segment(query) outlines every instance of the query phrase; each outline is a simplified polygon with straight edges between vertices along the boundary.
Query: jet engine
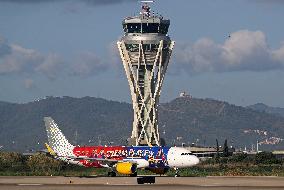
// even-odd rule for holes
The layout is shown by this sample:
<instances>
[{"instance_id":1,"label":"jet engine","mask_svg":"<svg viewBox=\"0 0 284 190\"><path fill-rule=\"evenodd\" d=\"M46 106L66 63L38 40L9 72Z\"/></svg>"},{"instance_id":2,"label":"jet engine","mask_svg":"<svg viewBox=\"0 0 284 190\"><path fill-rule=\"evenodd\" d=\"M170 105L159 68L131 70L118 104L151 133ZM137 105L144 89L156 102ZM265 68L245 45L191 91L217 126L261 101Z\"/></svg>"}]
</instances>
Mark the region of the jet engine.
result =
<instances>
[{"instance_id":1,"label":"jet engine","mask_svg":"<svg viewBox=\"0 0 284 190\"><path fill-rule=\"evenodd\" d=\"M136 173L137 168L136 164L135 164L128 162L120 162L122 163L117 163L116 167L116 171L119 173L126 175L131 175L135 173Z\"/></svg>"}]
</instances>

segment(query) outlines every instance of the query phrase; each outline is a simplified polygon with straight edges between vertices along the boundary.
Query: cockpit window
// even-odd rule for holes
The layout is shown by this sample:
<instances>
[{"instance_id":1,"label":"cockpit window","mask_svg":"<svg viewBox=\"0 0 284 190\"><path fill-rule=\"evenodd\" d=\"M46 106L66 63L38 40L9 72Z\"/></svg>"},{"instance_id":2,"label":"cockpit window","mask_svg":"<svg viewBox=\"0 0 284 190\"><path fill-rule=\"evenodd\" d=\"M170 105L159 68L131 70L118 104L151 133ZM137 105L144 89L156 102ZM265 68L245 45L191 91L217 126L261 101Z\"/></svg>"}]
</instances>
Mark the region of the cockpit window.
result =
<instances>
[{"instance_id":1,"label":"cockpit window","mask_svg":"<svg viewBox=\"0 0 284 190\"><path fill-rule=\"evenodd\" d=\"M191 153L181 153L181 155L194 155Z\"/></svg>"}]
</instances>

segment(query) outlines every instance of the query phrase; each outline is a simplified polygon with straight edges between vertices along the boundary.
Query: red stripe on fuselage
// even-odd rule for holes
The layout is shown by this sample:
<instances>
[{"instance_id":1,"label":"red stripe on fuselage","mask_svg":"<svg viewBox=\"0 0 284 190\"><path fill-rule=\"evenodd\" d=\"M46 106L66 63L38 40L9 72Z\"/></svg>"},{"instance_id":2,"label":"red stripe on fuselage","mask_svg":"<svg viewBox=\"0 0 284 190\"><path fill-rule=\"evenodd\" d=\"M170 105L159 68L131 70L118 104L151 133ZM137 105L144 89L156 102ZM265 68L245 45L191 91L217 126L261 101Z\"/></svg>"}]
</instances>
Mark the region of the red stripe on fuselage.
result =
<instances>
[{"instance_id":1,"label":"red stripe on fuselage","mask_svg":"<svg viewBox=\"0 0 284 190\"><path fill-rule=\"evenodd\" d=\"M84 146L82 147L75 147L73 150L74 155L77 156L83 156L91 158L95 158L108 159L121 160L128 156L127 155L126 147L122 146L113 146L109 147L101 146ZM89 167L101 167L100 161L92 161L82 160L80 161L84 166Z\"/></svg>"}]
</instances>

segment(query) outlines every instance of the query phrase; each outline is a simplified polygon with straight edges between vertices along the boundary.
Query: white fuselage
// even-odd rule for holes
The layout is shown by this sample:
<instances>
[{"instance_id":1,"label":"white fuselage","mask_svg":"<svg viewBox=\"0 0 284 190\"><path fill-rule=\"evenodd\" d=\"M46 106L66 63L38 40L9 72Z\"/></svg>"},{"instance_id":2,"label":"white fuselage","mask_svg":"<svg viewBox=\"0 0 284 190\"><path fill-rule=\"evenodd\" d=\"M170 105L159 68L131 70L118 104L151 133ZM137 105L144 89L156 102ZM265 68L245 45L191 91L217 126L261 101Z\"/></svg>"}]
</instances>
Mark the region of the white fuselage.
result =
<instances>
[{"instance_id":1,"label":"white fuselage","mask_svg":"<svg viewBox=\"0 0 284 190\"><path fill-rule=\"evenodd\" d=\"M194 155L188 150L184 148L180 147L171 147L168 152L167 159L168 166L171 168L186 168L191 167L198 164L200 162L199 161L198 157ZM142 158L128 158L122 160L126 162L128 161L132 162L137 163L137 168L148 168L149 166L149 162L146 160ZM62 160L70 163L72 164L81 165L83 164L78 161L73 160L75 159L67 159L63 157Z\"/></svg>"},{"instance_id":2,"label":"white fuselage","mask_svg":"<svg viewBox=\"0 0 284 190\"><path fill-rule=\"evenodd\" d=\"M171 147L167 155L167 162L169 167L172 168L184 168L191 167L198 164L199 162L199 161L198 157L194 155L188 150L184 148L180 147ZM142 158L127 158L129 159L124 159L124 161L129 161L138 163L137 164L137 168L145 168L149 167L149 162L146 160Z\"/></svg>"},{"instance_id":3,"label":"white fuselage","mask_svg":"<svg viewBox=\"0 0 284 190\"><path fill-rule=\"evenodd\" d=\"M184 148L180 147L171 147L169 150L167 159L169 166L169 167L174 168L185 168L193 166L198 164L199 163L199 159L188 150Z\"/></svg>"}]
</instances>

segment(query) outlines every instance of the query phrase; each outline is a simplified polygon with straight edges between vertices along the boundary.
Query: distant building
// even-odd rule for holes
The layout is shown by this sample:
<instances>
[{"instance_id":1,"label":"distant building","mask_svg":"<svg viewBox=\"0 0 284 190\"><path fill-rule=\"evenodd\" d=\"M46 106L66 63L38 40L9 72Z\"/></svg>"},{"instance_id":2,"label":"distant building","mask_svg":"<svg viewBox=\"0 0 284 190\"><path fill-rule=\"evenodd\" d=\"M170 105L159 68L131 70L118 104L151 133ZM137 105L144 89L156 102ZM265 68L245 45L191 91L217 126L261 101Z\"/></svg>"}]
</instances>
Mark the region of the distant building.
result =
<instances>
[{"instance_id":1,"label":"distant building","mask_svg":"<svg viewBox=\"0 0 284 190\"><path fill-rule=\"evenodd\" d=\"M219 152L216 147L206 147L200 146L192 145L188 147L184 147L186 148L192 152L194 154L199 157L204 158L210 158L215 157L218 153L220 157L224 156L224 150L221 146L219 150ZM235 148L231 147L228 150L228 155L231 156L235 152Z\"/></svg>"},{"instance_id":2,"label":"distant building","mask_svg":"<svg viewBox=\"0 0 284 190\"><path fill-rule=\"evenodd\" d=\"M187 92L181 92L179 97L184 98L190 98L191 100L192 96L191 95L186 93Z\"/></svg>"},{"instance_id":3,"label":"distant building","mask_svg":"<svg viewBox=\"0 0 284 190\"><path fill-rule=\"evenodd\" d=\"M272 152L276 157L276 158L280 159L284 159L284 150L276 150Z\"/></svg>"}]
</instances>

